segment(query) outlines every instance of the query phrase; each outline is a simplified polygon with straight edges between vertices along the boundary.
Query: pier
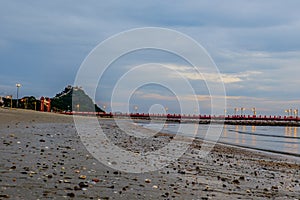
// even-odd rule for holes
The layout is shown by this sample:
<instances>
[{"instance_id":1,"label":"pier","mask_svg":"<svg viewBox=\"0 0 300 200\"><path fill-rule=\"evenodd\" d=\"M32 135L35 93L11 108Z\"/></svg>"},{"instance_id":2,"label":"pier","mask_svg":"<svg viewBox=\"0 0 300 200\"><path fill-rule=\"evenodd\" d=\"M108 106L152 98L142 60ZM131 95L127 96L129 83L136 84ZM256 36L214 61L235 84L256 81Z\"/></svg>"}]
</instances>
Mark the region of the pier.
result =
<instances>
[{"instance_id":1,"label":"pier","mask_svg":"<svg viewBox=\"0 0 300 200\"><path fill-rule=\"evenodd\" d=\"M81 112L75 111L69 112L65 111L60 114L72 115L91 116L95 116L103 118L129 118L133 119L154 120L158 120L170 122L187 123L191 123L208 124L213 123L239 125L252 125L275 126L300 126L300 117L296 116L275 116L269 115L271 116L263 115L226 115L228 116L221 115L215 116L217 115L199 115L177 114L160 114L138 113L122 113L90 112Z\"/></svg>"}]
</instances>

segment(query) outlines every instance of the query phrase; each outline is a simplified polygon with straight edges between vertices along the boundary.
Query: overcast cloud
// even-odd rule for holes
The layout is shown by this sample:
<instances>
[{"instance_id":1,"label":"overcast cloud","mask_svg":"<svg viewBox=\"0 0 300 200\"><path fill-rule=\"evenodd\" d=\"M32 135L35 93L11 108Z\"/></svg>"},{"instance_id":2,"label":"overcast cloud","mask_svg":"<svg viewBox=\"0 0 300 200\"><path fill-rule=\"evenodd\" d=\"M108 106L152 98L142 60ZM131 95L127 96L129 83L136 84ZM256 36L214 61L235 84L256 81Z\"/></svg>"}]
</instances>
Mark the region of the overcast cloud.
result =
<instances>
[{"instance_id":1,"label":"overcast cloud","mask_svg":"<svg viewBox=\"0 0 300 200\"><path fill-rule=\"evenodd\" d=\"M77 71L85 58L92 49L101 42L111 36L125 30L136 28L153 26L173 29L186 34L201 44L209 53L220 70L226 89L227 96L228 114L233 114L233 107L245 107L249 109L246 113L251 114L251 108L256 106L258 114L283 114L284 109L300 107L299 75L300 69L300 1L294 0L281 1L277 0L267 1L256 0L250 1L242 0L214 1L136 1L94 1L77 1L0 1L0 22L1 26L0 37L0 95L16 94L15 83L20 82L23 86L20 91L21 96L29 95L40 96L53 96L69 84L73 84ZM208 111L209 100L205 97L209 94L202 79L187 70L186 73L200 98L202 109ZM156 60L170 66L186 68L189 64L179 61L172 56L162 58L157 55L150 54L136 63L141 63ZM99 87L100 91L96 97L97 104L107 104L108 96L110 87L108 83L114 83L119 75L114 76L112 72L104 85ZM135 104L142 104L146 96L152 103L155 98L160 102L164 96L157 91L149 90L148 95L144 89L140 96L137 95ZM124 61L124 65L132 62L135 57L131 57L128 62ZM170 99L169 95L165 95L165 105ZM209 78L214 78L214 74L209 74ZM170 105L169 112L173 111Z\"/></svg>"}]
</instances>

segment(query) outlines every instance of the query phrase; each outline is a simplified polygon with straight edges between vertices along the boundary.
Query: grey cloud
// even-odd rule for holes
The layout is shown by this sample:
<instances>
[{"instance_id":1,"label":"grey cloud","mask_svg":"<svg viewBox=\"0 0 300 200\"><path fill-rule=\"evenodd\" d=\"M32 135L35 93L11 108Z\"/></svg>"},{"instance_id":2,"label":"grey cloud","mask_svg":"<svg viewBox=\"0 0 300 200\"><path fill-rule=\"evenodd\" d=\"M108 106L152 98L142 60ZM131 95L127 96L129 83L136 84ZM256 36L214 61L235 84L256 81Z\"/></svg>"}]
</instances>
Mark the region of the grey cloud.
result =
<instances>
[{"instance_id":1,"label":"grey cloud","mask_svg":"<svg viewBox=\"0 0 300 200\"><path fill-rule=\"evenodd\" d=\"M5 84L14 84L15 81L19 80L40 86L32 89L24 87L23 91L29 94L46 95L54 94L67 84L71 84L79 66L89 51L100 42L114 34L132 28L147 26L159 26L175 29L187 34L206 47L219 67L221 72L225 74L237 74L247 71L262 71L251 80L243 79L242 82L226 84L227 92L231 95L266 97L282 100L288 96L292 98L298 98L297 90L299 69L300 43L299 37L300 31L300 2L296 0L280 1L281 0L267 1L256 0L252 1L237 0L219 1L190 1L186 2L176 1L120 1L90 1L85 3L77 1L45 1L41 2L33 1L9 1L1 2L0 11L0 22L1 26L0 39L0 64L2 76L7 77L11 81L0 80L1 90L8 90ZM156 59L164 63L169 57L151 55L135 62L139 63L148 62ZM198 91L205 93L206 89L201 81ZM46 75L39 77L39 69ZM55 82L52 77L57 77ZM51 85L50 89L44 90Z\"/></svg>"}]
</instances>

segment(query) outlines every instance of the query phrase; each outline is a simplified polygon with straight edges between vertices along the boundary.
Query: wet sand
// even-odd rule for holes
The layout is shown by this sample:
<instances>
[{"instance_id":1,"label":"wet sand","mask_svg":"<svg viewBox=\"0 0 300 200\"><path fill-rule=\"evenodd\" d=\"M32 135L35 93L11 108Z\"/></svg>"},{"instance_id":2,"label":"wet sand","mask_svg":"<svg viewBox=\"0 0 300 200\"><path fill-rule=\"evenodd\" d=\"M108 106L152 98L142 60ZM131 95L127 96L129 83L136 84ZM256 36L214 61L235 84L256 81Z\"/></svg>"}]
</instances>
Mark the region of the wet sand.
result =
<instances>
[{"instance_id":1,"label":"wet sand","mask_svg":"<svg viewBox=\"0 0 300 200\"><path fill-rule=\"evenodd\" d=\"M0 109L0 199L144 199L286 199L300 199L300 162L298 158L270 154L222 145L216 145L213 151L205 159L199 158L198 153L202 143L198 140L194 141L188 150L181 158L161 170L140 174L134 174L117 171L102 164L92 157L81 142L75 128L72 116L67 116L50 113L42 113L31 111ZM138 151L138 144L133 137L126 137L110 119L101 120L101 125L110 135L111 139L119 137L115 143L126 148L130 143L130 148L134 148ZM159 146L168 142L172 138L167 134L159 134L157 137Z\"/></svg>"}]
</instances>

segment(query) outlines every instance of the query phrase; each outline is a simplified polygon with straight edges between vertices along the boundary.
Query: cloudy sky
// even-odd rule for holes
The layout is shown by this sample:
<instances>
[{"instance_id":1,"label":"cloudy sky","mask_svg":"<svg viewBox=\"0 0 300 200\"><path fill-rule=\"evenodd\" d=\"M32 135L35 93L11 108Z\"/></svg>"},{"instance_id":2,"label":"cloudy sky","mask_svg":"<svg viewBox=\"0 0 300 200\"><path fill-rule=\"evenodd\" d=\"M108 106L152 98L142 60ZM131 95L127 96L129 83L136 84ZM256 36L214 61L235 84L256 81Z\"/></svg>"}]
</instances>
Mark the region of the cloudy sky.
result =
<instances>
[{"instance_id":1,"label":"cloudy sky","mask_svg":"<svg viewBox=\"0 0 300 200\"><path fill-rule=\"evenodd\" d=\"M235 107L246 107L245 114L251 114L251 108L256 107L258 114L284 114L284 110L290 108L300 108L299 76L300 72L300 2L296 0L278 1L245 0L211 1L132 1L88 1L84 4L78 1L0 1L0 22L1 26L0 37L0 95L16 94L16 83L22 83L20 95L48 96L52 97L63 89L66 85L73 84L78 70L86 57L97 45L113 35L133 28L152 27L161 27L175 30L187 35L199 43L206 49L218 68L226 89L227 113L232 114ZM149 51L142 51L117 60L99 83L95 101L102 106L110 106L112 84L115 84L129 66L134 66L146 63L161 63L170 68L183 71L195 89L197 97L200 103L200 110L205 113L209 111L209 92L203 79L192 73L187 63L174 56L165 52ZM168 88L148 85L134 92L131 99L130 106L138 104L140 112L147 112L153 104L161 104L168 108L168 112L177 112L178 101ZM207 79L213 78L213 74L208 74ZM125 102L112 102L117 105ZM152 68L159 73L160 69ZM142 77L148 75L141 73Z\"/></svg>"}]
</instances>

